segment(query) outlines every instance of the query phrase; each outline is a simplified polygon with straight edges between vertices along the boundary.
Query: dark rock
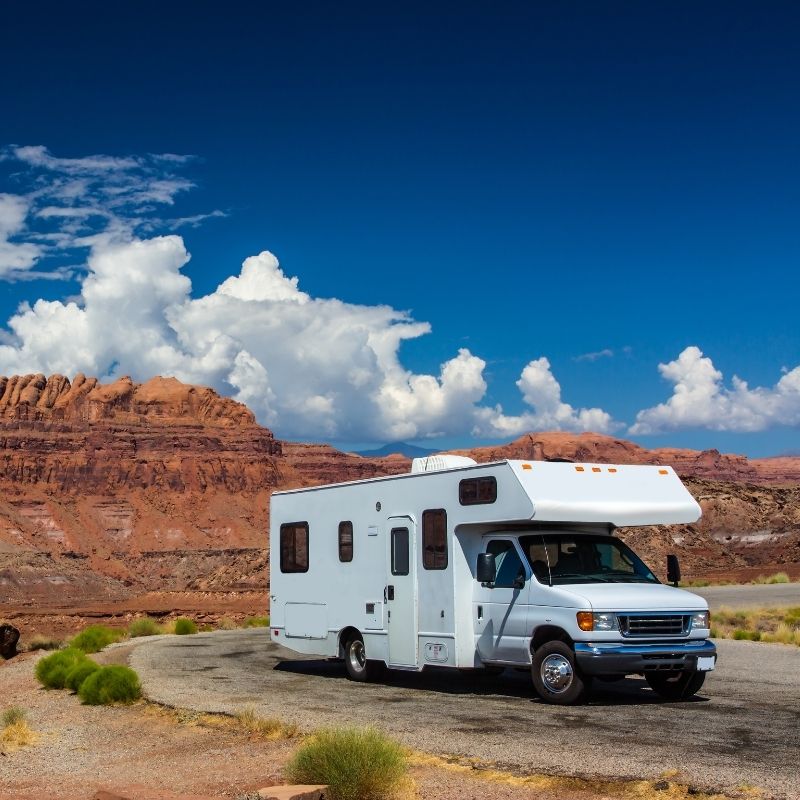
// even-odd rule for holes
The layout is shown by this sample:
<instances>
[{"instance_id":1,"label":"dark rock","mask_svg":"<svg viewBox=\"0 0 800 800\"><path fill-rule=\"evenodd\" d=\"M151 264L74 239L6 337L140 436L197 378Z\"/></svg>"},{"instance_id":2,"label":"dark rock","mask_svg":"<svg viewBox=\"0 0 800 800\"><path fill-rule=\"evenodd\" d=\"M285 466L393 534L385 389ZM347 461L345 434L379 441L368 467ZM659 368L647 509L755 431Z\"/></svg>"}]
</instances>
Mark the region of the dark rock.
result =
<instances>
[{"instance_id":1,"label":"dark rock","mask_svg":"<svg viewBox=\"0 0 800 800\"><path fill-rule=\"evenodd\" d=\"M0 655L5 659L10 659L17 655L17 646L20 636L19 630L9 624L2 624L0 627Z\"/></svg>"},{"instance_id":2,"label":"dark rock","mask_svg":"<svg viewBox=\"0 0 800 800\"><path fill-rule=\"evenodd\" d=\"M658 791L668 790L670 785L668 781L664 780L660 780L653 785L653 788Z\"/></svg>"}]
</instances>

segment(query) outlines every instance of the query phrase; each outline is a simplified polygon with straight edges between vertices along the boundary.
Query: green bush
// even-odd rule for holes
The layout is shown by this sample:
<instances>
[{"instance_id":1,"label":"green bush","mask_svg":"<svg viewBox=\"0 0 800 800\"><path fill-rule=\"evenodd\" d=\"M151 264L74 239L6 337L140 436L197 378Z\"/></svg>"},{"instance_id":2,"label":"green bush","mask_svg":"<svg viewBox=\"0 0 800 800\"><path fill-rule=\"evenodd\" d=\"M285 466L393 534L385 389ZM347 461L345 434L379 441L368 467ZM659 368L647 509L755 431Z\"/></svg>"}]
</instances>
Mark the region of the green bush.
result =
<instances>
[{"instance_id":1,"label":"green bush","mask_svg":"<svg viewBox=\"0 0 800 800\"><path fill-rule=\"evenodd\" d=\"M78 693L83 703L90 705L105 705L118 702L129 703L141 697L141 688L138 676L133 670L124 666L114 665L100 667L89 675L80 686Z\"/></svg>"},{"instance_id":2,"label":"green bush","mask_svg":"<svg viewBox=\"0 0 800 800\"><path fill-rule=\"evenodd\" d=\"M198 628L196 624L193 620L186 618L179 618L175 620L174 629L174 633L178 635L183 635L194 634L198 632Z\"/></svg>"},{"instance_id":3,"label":"green bush","mask_svg":"<svg viewBox=\"0 0 800 800\"><path fill-rule=\"evenodd\" d=\"M0 725L4 728L26 721L26 712L22 708L14 706L4 710L0 719Z\"/></svg>"},{"instance_id":4,"label":"green bush","mask_svg":"<svg viewBox=\"0 0 800 800\"><path fill-rule=\"evenodd\" d=\"M760 641L761 637L761 633L756 630L735 629L733 633L733 639L738 640Z\"/></svg>"},{"instance_id":5,"label":"green bush","mask_svg":"<svg viewBox=\"0 0 800 800\"><path fill-rule=\"evenodd\" d=\"M758 576L751 582L755 584L783 584L791 582L789 575L785 572L779 572L769 576L761 575Z\"/></svg>"},{"instance_id":6,"label":"green bush","mask_svg":"<svg viewBox=\"0 0 800 800\"><path fill-rule=\"evenodd\" d=\"M162 631L158 623L150 617L143 617L133 620L128 627L128 635L133 638L150 636L160 634Z\"/></svg>"},{"instance_id":7,"label":"green bush","mask_svg":"<svg viewBox=\"0 0 800 800\"><path fill-rule=\"evenodd\" d=\"M77 663L66 675L65 682L65 688L77 693L85 679L96 670L101 668L93 659L86 658Z\"/></svg>"},{"instance_id":8,"label":"green bush","mask_svg":"<svg viewBox=\"0 0 800 800\"><path fill-rule=\"evenodd\" d=\"M75 636L70 642L70 647L76 648L86 653L97 653L109 645L120 640L125 635L122 631L101 625L91 625Z\"/></svg>"},{"instance_id":9,"label":"green bush","mask_svg":"<svg viewBox=\"0 0 800 800\"><path fill-rule=\"evenodd\" d=\"M329 785L331 800L381 800L395 793L404 780L407 770L406 758L400 745L375 729L342 728L323 730L300 747L288 765L287 774L290 780L300 783Z\"/></svg>"},{"instance_id":10,"label":"green bush","mask_svg":"<svg viewBox=\"0 0 800 800\"><path fill-rule=\"evenodd\" d=\"M268 615L260 616L256 615L256 616L247 617L243 623L243 627L250 628L269 627L270 623L270 618Z\"/></svg>"},{"instance_id":11,"label":"green bush","mask_svg":"<svg viewBox=\"0 0 800 800\"><path fill-rule=\"evenodd\" d=\"M47 688L58 689L64 689L67 675L79 662L86 660L85 654L80 650L71 647L64 650L57 651L48 656L41 659L37 664L35 670L35 676L40 683Z\"/></svg>"}]
</instances>

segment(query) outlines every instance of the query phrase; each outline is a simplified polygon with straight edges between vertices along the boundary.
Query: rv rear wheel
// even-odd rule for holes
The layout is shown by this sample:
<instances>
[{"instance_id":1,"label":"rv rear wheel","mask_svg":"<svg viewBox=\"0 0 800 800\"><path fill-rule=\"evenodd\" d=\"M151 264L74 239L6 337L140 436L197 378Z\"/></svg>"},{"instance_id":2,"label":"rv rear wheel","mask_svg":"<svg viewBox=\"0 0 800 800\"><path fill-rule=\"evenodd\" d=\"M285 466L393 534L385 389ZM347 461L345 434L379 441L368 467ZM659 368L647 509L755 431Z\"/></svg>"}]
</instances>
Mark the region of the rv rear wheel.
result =
<instances>
[{"instance_id":1,"label":"rv rear wheel","mask_svg":"<svg viewBox=\"0 0 800 800\"><path fill-rule=\"evenodd\" d=\"M366 658L366 650L363 638L360 634L354 634L346 643L344 649L344 659L348 677L352 680L362 682L370 680L379 675L383 666L382 662L371 661Z\"/></svg>"},{"instance_id":2,"label":"rv rear wheel","mask_svg":"<svg viewBox=\"0 0 800 800\"><path fill-rule=\"evenodd\" d=\"M532 683L543 701L553 704L573 704L581 702L587 695L591 685L591 678L581 674L576 664L574 653L568 645L561 641L550 641L542 645L534 652L531 667Z\"/></svg>"}]
</instances>

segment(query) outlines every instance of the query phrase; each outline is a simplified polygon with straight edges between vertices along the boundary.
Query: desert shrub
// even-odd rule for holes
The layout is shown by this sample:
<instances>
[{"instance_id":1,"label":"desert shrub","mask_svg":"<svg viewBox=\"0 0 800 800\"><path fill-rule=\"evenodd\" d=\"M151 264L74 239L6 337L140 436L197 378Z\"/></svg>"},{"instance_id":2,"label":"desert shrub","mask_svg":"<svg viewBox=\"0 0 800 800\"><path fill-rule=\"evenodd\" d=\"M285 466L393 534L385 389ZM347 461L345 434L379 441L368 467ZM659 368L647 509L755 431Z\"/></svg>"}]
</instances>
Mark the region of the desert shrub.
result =
<instances>
[{"instance_id":1,"label":"desert shrub","mask_svg":"<svg viewBox=\"0 0 800 800\"><path fill-rule=\"evenodd\" d=\"M35 670L35 676L40 683L47 688L58 689L64 689L67 675L78 663L86 659L86 655L80 650L71 647L54 653L41 659L37 664Z\"/></svg>"},{"instance_id":2,"label":"desert shrub","mask_svg":"<svg viewBox=\"0 0 800 800\"><path fill-rule=\"evenodd\" d=\"M760 631L737 628L737 629L733 631L733 639L738 640L760 641L761 637Z\"/></svg>"},{"instance_id":3,"label":"desert shrub","mask_svg":"<svg viewBox=\"0 0 800 800\"><path fill-rule=\"evenodd\" d=\"M0 719L3 729L20 722L24 722L26 719L26 712L22 708L14 706L4 710Z\"/></svg>"},{"instance_id":4,"label":"desert shrub","mask_svg":"<svg viewBox=\"0 0 800 800\"><path fill-rule=\"evenodd\" d=\"M4 727L0 733L0 744L4 746L0 752L7 751L12 751L18 748L34 744L39 737L30 727L24 717Z\"/></svg>"},{"instance_id":5,"label":"desert shrub","mask_svg":"<svg viewBox=\"0 0 800 800\"><path fill-rule=\"evenodd\" d=\"M246 618L243 624L243 627L248 628L269 627L270 623L270 617L267 615L261 616L255 615L257 616L251 616Z\"/></svg>"},{"instance_id":6,"label":"desert shrub","mask_svg":"<svg viewBox=\"0 0 800 800\"><path fill-rule=\"evenodd\" d=\"M342 728L321 731L300 747L289 763L287 770L289 779L298 783L329 784L331 800L381 800L395 793L405 779L407 770L406 757L400 745L373 728Z\"/></svg>"},{"instance_id":7,"label":"desert shrub","mask_svg":"<svg viewBox=\"0 0 800 800\"><path fill-rule=\"evenodd\" d=\"M266 718L258 716L252 708L248 708L237 714L236 721L240 727L249 733L256 736L269 739L280 739L291 738L299 735L299 727L292 723L285 723L275 718Z\"/></svg>"},{"instance_id":8,"label":"desert shrub","mask_svg":"<svg viewBox=\"0 0 800 800\"><path fill-rule=\"evenodd\" d=\"M784 572L779 572L768 576L762 575L757 576L752 582L754 584L782 584L791 582L788 574Z\"/></svg>"},{"instance_id":9,"label":"desert shrub","mask_svg":"<svg viewBox=\"0 0 800 800\"><path fill-rule=\"evenodd\" d=\"M80 686L78 693L83 703L90 705L105 705L118 702L129 703L141 697L141 688L138 676L133 670L124 666L114 665L100 667L89 675Z\"/></svg>"},{"instance_id":10,"label":"desert shrub","mask_svg":"<svg viewBox=\"0 0 800 800\"><path fill-rule=\"evenodd\" d=\"M195 622L190 619L181 617L175 620L174 627L174 633L178 635L183 635L194 634L198 632L198 628Z\"/></svg>"},{"instance_id":11,"label":"desert shrub","mask_svg":"<svg viewBox=\"0 0 800 800\"><path fill-rule=\"evenodd\" d=\"M162 631L158 623L153 619L149 617L144 617L132 620L128 627L128 635L133 638L150 636L160 634Z\"/></svg>"},{"instance_id":12,"label":"desert shrub","mask_svg":"<svg viewBox=\"0 0 800 800\"><path fill-rule=\"evenodd\" d=\"M227 617L222 617L218 622L216 627L220 630L233 630L238 628L238 627L235 621Z\"/></svg>"},{"instance_id":13,"label":"desert shrub","mask_svg":"<svg viewBox=\"0 0 800 800\"><path fill-rule=\"evenodd\" d=\"M77 693L84 680L92 673L101 667L91 659L87 658L80 661L67 672L65 680L65 688Z\"/></svg>"},{"instance_id":14,"label":"desert shrub","mask_svg":"<svg viewBox=\"0 0 800 800\"><path fill-rule=\"evenodd\" d=\"M75 636L70 642L70 647L76 648L86 653L97 653L109 645L120 640L125 635L122 631L101 625L91 625Z\"/></svg>"},{"instance_id":15,"label":"desert shrub","mask_svg":"<svg viewBox=\"0 0 800 800\"><path fill-rule=\"evenodd\" d=\"M30 639L25 642L25 648L29 651L36 651L41 650L50 651L60 649L63 645L63 641L54 637L41 634L35 634Z\"/></svg>"},{"instance_id":16,"label":"desert shrub","mask_svg":"<svg viewBox=\"0 0 800 800\"><path fill-rule=\"evenodd\" d=\"M202 625L201 625L198 630L202 633L208 632L212 632L215 630L213 626L207 623L206 623Z\"/></svg>"},{"instance_id":17,"label":"desert shrub","mask_svg":"<svg viewBox=\"0 0 800 800\"><path fill-rule=\"evenodd\" d=\"M784 622L788 625L794 627L800 627L800 607L792 607L787 609L784 614Z\"/></svg>"}]
</instances>

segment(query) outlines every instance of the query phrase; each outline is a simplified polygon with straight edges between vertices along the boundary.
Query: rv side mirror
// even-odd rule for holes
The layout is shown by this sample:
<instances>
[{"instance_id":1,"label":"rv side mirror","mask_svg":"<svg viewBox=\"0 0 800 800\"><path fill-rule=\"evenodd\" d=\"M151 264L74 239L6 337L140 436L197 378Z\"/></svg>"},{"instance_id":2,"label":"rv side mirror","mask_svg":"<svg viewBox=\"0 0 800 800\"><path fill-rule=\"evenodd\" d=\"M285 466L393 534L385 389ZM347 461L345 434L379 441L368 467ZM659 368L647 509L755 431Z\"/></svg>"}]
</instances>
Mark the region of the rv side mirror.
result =
<instances>
[{"instance_id":1,"label":"rv side mirror","mask_svg":"<svg viewBox=\"0 0 800 800\"><path fill-rule=\"evenodd\" d=\"M676 554L667 554L667 581L676 587L677 587L681 579L681 573L679 560Z\"/></svg>"},{"instance_id":2,"label":"rv side mirror","mask_svg":"<svg viewBox=\"0 0 800 800\"><path fill-rule=\"evenodd\" d=\"M489 553L479 553L477 560L476 576L478 581L483 584L494 584L496 577L496 561L495 554Z\"/></svg>"}]
</instances>

